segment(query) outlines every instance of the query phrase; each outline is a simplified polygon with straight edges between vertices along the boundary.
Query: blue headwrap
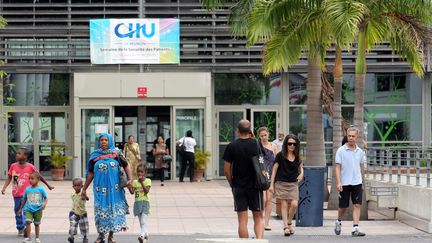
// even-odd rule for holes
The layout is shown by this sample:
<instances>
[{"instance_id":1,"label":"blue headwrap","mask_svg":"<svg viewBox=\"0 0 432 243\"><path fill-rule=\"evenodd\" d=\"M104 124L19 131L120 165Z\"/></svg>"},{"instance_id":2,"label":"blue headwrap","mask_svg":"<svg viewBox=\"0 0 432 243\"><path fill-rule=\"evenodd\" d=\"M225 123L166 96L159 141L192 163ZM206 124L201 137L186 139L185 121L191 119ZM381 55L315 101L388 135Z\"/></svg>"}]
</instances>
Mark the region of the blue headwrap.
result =
<instances>
[{"instance_id":1,"label":"blue headwrap","mask_svg":"<svg viewBox=\"0 0 432 243\"><path fill-rule=\"evenodd\" d=\"M99 135L97 139L97 147L98 149L92 152L90 155L87 165L86 176L88 173L88 169L91 161L99 156L111 153L121 153L121 151L115 148L114 141L112 135L107 133L103 133ZM108 148L105 150L101 150L100 147L101 147L100 142L101 137L107 137L108 139Z\"/></svg>"}]
</instances>

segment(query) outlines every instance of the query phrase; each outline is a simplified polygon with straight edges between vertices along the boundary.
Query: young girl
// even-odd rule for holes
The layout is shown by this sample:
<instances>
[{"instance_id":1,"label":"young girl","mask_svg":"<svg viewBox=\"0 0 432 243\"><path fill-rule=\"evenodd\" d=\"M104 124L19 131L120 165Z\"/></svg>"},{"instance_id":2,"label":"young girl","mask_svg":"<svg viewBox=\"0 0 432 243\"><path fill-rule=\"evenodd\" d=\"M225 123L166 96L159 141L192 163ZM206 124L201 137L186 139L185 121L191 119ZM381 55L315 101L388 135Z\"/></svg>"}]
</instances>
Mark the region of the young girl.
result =
<instances>
[{"instance_id":1,"label":"young girl","mask_svg":"<svg viewBox=\"0 0 432 243\"><path fill-rule=\"evenodd\" d=\"M295 135L287 135L284 140L281 153L280 151L276 156L271 179L271 185L269 191L274 192L276 198L281 200L281 212L284 225L284 235L289 236L294 233L294 229L292 225L292 220L297 208L298 202L298 183L303 179L303 170L299 154L300 148L300 141Z\"/></svg>"},{"instance_id":2,"label":"young girl","mask_svg":"<svg viewBox=\"0 0 432 243\"><path fill-rule=\"evenodd\" d=\"M265 163L271 178L274 163L275 157L278 151L277 146L269 141L269 132L267 127L259 127L258 132L259 138L264 156ZM267 231L271 230L269 223L271 213L272 205L272 201L273 193L268 190L264 192L264 229Z\"/></svg>"},{"instance_id":3,"label":"young girl","mask_svg":"<svg viewBox=\"0 0 432 243\"><path fill-rule=\"evenodd\" d=\"M138 216L139 221L141 229L141 235L137 238L140 243L148 242L148 235L147 222L150 209L150 197L149 193L151 186L151 180L148 178L146 178L146 173L147 173L145 164L141 163L137 167L136 171L138 179L132 181L132 187L130 187L130 192L131 194L135 193L134 212L134 216Z\"/></svg>"},{"instance_id":4,"label":"young girl","mask_svg":"<svg viewBox=\"0 0 432 243\"><path fill-rule=\"evenodd\" d=\"M35 228L35 243L40 243L39 235L40 229L39 224L40 226L42 216L42 212L45 208L48 201L47 197L47 193L43 187L38 185L40 178L39 172L33 172L29 178L31 186L26 188L23 200L19 209L20 214L25 204L26 220L26 232L27 238L24 239L24 243L27 242L31 242L30 236L31 232L31 224L33 221Z\"/></svg>"}]
</instances>

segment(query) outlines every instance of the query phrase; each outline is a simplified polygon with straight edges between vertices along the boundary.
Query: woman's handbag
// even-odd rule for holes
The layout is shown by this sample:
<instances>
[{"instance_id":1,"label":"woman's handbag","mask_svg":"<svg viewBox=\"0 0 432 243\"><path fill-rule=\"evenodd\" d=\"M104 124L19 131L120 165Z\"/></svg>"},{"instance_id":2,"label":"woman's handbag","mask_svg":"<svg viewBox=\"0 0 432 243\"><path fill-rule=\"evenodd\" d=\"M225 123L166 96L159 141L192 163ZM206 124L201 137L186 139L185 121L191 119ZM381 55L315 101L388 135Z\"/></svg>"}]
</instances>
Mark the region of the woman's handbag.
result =
<instances>
[{"instance_id":1,"label":"woman's handbag","mask_svg":"<svg viewBox=\"0 0 432 243\"><path fill-rule=\"evenodd\" d=\"M172 162L172 156L170 155L163 155L162 160L164 163L168 163Z\"/></svg>"},{"instance_id":2,"label":"woman's handbag","mask_svg":"<svg viewBox=\"0 0 432 243\"><path fill-rule=\"evenodd\" d=\"M256 176L256 188L260 190L264 191L269 189L271 183L271 179L268 171L267 170L262 152L261 148L257 142L258 153L259 154L252 157L252 161L254 169Z\"/></svg>"},{"instance_id":3,"label":"woman's handbag","mask_svg":"<svg viewBox=\"0 0 432 243\"><path fill-rule=\"evenodd\" d=\"M179 155L184 155L184 154L186 151L185 142L185 138L183 138L182 145L178 147L178 152L181 154Z\"/></svg>"}]
</instances>

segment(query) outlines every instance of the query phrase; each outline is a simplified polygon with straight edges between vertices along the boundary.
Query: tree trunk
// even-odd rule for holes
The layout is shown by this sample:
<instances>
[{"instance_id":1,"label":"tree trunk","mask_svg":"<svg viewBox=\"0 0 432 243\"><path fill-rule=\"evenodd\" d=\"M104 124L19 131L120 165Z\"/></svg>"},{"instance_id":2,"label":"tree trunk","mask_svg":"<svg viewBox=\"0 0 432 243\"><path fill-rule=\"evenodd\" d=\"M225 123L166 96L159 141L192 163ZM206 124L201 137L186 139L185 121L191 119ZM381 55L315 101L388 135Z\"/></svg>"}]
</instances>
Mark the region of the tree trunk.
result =
<instances>
[{"instance_id":1,"label":"tree trunk","mask_svg":"<svg viewBox=\"0 0 432 243\"><path fill-rule=\"evenodd\" d=\"M366 144L364 134L364 92L366 72L366 36L365 31L361 29L358 36L358 42L356 62L355 79L355 96L356 96L354 112L354 124L359 130L357 141L358 146L364 149ZM365 191L363 191L363 203L362 203L360 219L364 220L368 219L368 211L367 204L365 196ZM365 183L365 179L363 176L363 184ZM352 216L352 212L350 209L351 214Z\"/></svg>"},{"instance_id":2,"label":"tree trunk","mask_svg":"<svg viewBox=\"0 0 432 243\"><path fill-rule=\"evenodd\" d=\"M341 102L342 86L343 78L342 55L342 49L338 46L336 50L336 58L335 65L333 70L334 82L333 109L333 141L332 172L332 180L329 199L327 208L333 210L338 209L338 192L336 187L335 172L335 160L334 160L336 153L342 142L342 123Z\"/></svg>"},{"instance_id":3,"label":"tree trunk","mask_svg":"<svg viewBox=\"0 0 432 243\"><path fill-rule=\"evenodd\" d=\"M321 68L319 62L319 56L314 59L308 59L308 69L307 92L307 131L306 138L307 142L306 153L306 158L305 165L310 166L325 166L326 164L325 160L324 145L323 118L323 112L321 98Z\"/></svg>"}]
</instances>

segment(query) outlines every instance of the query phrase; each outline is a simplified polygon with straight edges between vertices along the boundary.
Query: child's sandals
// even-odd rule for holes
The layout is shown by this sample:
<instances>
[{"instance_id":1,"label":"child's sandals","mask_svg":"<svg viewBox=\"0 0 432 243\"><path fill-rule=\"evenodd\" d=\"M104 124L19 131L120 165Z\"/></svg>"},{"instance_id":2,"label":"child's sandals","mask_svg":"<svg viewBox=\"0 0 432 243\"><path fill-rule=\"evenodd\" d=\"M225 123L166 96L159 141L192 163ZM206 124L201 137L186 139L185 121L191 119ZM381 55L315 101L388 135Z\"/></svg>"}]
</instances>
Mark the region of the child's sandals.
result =
<instances>
[{"instance_id":1,"label":"child's sandals","mask_svg":"<svg viewBox=\"0 0 432 243\"><path fill-rule=\"evenodd\" d=\"M108 237L108 243L116 243L116 242L113 237L113 234L110 234Z\"/></svg>"},{"instance_id":2,"label":"child's sandals","mask_svg":"<svg viewBox=\"0 0 432 243\"><path fill-rule=\"evenodd\" d=\"M99 234L95 242L93 243L104 243L105 241L105 235L103 234Z\"/></svg>"}]
</instances>

